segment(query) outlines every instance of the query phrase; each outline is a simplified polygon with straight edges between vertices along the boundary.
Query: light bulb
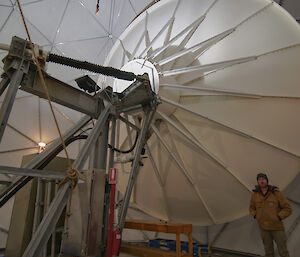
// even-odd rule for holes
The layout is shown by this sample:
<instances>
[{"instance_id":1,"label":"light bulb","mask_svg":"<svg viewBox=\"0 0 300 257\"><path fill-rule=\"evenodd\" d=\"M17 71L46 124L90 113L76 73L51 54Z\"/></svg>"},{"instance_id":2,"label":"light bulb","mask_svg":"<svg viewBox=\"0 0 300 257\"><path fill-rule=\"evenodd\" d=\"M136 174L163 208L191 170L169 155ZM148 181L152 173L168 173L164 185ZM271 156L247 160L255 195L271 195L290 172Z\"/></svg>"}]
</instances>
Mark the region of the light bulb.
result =
<instances>
[{"instance_id":1,"label":"light bulb","mask_svg":"<svg viewBox=\"0 0 300 257\"><path fill-rule=\"evenodd\" d=\"M44 148L46 145L47 144L43 142L39 142L38 145L42 148Z\"/></svg>"}]
</instances>

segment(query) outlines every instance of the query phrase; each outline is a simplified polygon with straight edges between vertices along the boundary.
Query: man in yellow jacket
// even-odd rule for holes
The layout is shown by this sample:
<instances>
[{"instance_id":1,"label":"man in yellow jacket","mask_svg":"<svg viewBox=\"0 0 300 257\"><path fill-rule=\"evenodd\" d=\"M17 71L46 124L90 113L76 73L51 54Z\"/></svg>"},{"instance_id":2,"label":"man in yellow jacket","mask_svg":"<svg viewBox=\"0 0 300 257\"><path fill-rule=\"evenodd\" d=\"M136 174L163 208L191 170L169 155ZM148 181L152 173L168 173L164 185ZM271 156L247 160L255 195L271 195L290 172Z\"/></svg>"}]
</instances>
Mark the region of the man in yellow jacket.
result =
<instances>
[{"instance_id":1,"label":"man in yellow jacket","mask_svg":"<svg viewBox=\"0 0 300 257\"><path fill-rule=\"evenodd\" d=\"M257 180L258 184L254 190L251 199L250 206L249 210L251 215L258 221L265 250L265 257L274 257L274 248L273 241L276 242L279 254L282 257L289 257L289 253L287 247L284 225L282 221L292 213L292 209L287 199L278 188L274 186L268 185L268 178L266 174L260 173L257 176Z\"/></svg>"}]
</instances>

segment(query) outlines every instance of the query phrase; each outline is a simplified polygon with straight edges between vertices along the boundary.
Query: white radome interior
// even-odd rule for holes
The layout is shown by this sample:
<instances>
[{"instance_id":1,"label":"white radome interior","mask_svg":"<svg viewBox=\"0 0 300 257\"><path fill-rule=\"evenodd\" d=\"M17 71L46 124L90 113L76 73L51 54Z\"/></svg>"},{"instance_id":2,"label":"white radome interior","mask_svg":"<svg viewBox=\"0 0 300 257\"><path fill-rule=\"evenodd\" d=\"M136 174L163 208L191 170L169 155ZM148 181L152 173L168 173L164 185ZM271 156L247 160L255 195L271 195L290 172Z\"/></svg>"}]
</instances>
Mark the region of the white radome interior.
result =
<instances>
[{"instance_id":1,"label":"white radome interior","mask_svg":"<svg viewBox=\"0 0 300 257\"><path fill-rule=\"evenodd\" d=\"M300 41L299 24L283 9L270 0L217 0L181 0L174 17L174 24L172 18L177 2L173 0L162 0L134 19L151 1L147 0L101 0L100 12L95 16L95 1L85 0L20 0L33 41L54 53L120 68L127 65L130 61L141 58L152 64L160 75L158 95L163 99L159 109L165 119L159 114L154 119L158 134L153 134L148 143L150 151L146 148L146 155L132 197L133 205L153 216L142 216L141 212L129 210L130 218L156 218L169 221L191 223L207 227L194 226L193 235L202 242L211 242L223 225L210 226L211 224L232 221L217 242L216 246L262 254L262 247L256 222L249 217L239 218L247 215L250 192L256 182L255 177L258 171L267 172L271 182L283 189L298 175L296 182L288 187L288 194L293 200L294 214L284 222L288 232L294 232L288 242L295 256L299 251L300 226L292 230L299 219L298 189L300 145L297 139L300 123L298 112L299 106L299 84ZM0 148L0 164L19 167L23 155L39 152L39 142L49 143L58 136L47 102L19 90ZM9 44L12 36L27 38L15 0L2 0L0 4L0 43ZM87 74L97 81L99 75L48 63L47 73L74 86L74 79ZM57 118L63 132L80 119L81 114L54 103ZM0 210L0 244L0 248L5 248L6 232L9 228L12 200ZM130 130L131 138L127 136L127 127L121 122L119 142L122 148L128 149L135 137L135 132ZM165 50L153 59L150 55L188 26L196 29L187 37L188 30L168 45ZM118 165L121 170L119 188L124 193L130 169L129 165ZM295 17L299 16L296 0L284 0L284 4ZM72 158L78 154L81 144L77 142L68 147ZM110 78L99 76L99 86L113 85L114 81ZM171 125L176 124L188 137L184 136ZM197 66L194 72L189 68L182 71L182 67ZM200 23L198 27L189 26L196 20ZM188 39L185 45L179 45L184 38ZM0 50L1 59L8 53ZM129 116L130 121L135 122L134 117ZM0 68L2 74L2 61Z\"/></svg>"}]
</instances>

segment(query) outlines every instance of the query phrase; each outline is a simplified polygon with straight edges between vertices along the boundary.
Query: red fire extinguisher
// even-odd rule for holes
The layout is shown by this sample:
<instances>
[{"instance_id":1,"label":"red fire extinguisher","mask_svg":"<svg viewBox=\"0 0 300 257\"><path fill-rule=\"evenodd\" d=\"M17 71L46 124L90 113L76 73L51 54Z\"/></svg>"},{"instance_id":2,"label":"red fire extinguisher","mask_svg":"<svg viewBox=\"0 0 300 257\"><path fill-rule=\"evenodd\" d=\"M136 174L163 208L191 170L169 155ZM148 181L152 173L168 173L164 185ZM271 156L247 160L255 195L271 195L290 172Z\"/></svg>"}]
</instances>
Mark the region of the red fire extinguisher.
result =
<instances>
[{"instance_id":1,"label":"red fire extinguisher","mask_svg":"<svg viewBox=\"0 0 300 257\"><path fill-rule=\"evenodd\" d=\"M119 254L120 245L121 241L121 234L119 229L118 229L114 231L113 234L112 252L112 256L118 256Z\"/></svg>"}]
</instances>

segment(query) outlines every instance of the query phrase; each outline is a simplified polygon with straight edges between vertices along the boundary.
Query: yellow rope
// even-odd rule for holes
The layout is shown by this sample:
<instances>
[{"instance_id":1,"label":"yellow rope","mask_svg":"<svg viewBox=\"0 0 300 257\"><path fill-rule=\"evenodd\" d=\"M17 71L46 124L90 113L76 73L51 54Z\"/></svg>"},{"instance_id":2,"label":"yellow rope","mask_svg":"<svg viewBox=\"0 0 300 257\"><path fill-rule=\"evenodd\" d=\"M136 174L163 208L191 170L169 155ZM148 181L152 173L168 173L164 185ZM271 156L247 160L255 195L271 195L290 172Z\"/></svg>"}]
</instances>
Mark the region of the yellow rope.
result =
<instances>
[{"instance_id":1,"label":"yellow rope","mask_svg":"<svg viewBox=\"0 0 300 257\"><path fill-rule=\"evenodd\" d=\"M61 185L71 180L72 184L69 200L68 209L66 213L65 223L66 225L66 229L68 229L68 219L71 214L70 212L72 199L73 190L77 184L79 179L85 180L84 176L77 170L72 168L72 164L61 132L51 101L51 100L47 86L45 82L40 63L38 58L34 50L34 48L28 29L23 13L19 0L17 0L18 7L20 11L25 29L28 37L29 43L33 56L34 61L36 64L39 76L48 101L53 118L55 122L56 127L66 156L68 164L68 168L66 177L58 184Z\"/></svg>"},{"instance_id":2,"label":"yellow rope","mask_svg":"<svg viewBox=\"0 0 300 257\"><path fill-rule=\"evenodd\" d=\"M72 184L71 190L68 202L68 209L66 210L65 223L66 229L68 229L68 224L69 218L71 215L71 206L73 191L77 184L79 179L85 180L85 178L78 170L73 168L69 168L67 171L67 176L59 183L59 187L60 186L71 180Z\"/></svg>"}]
</instances>

